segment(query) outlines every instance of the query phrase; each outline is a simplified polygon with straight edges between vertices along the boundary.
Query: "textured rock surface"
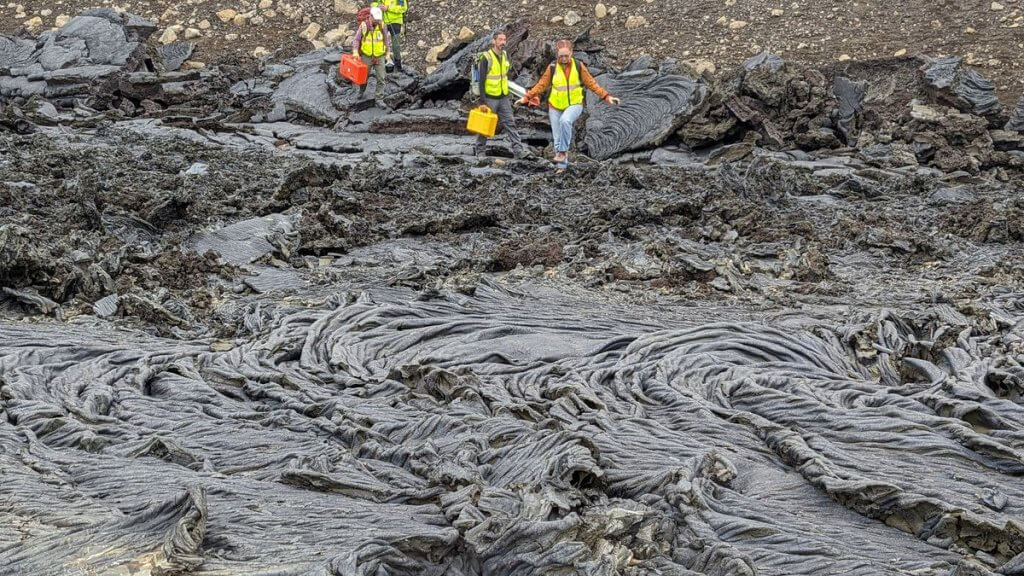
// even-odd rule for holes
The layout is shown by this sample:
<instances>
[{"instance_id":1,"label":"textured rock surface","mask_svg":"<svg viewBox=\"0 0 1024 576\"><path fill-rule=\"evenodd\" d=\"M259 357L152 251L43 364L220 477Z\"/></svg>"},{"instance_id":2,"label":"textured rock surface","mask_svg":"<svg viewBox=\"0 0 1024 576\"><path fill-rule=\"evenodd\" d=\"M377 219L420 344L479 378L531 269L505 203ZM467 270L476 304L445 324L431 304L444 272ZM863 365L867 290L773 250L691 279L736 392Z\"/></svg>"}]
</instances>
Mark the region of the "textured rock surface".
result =
<instances>
[{"instance_id":1,"label":"textured rock surface","mask_svg":"<svg viewBox=\"0 0 1024 576\"><path fill-rule=\"evenodd\" d=\"M935 90L938 97L946 103L955 106L961 110L982 116L997 114L1001 111L1001 106L996 96L992 82L981 76L977 71L964 66L960 57L950 57L936 60L924 68L923 72L928 85Z\"/></svg>"},{"instance_id":2,"label":"textured rock surface","mask_svg":"<svg viewBox=\"0 0 1024 576\"><path fill-rule=\"evenodd\" d=\"M605 159L620 152L658 145L677 130L681 125L691 117L706 95L706 88L701 81L678 75L663 75L651 70L641 70L614 75L602 75L595 79L609 92L622 99L621 106L609 107L588 92L590 116L587 121L584 144L586 153L596 159Z\"/></svg>"},{"instance_id":3,"label":"textured rock surface","mask_svg":"<svg viewBox=\"0 0 1024 576\"><path fill-rule=\"evenodd\" d=\"M1022 97L1011 115L1010 119L1005 128L1007 130L1012 130L1024 134L1024 97Z\"/></svg>"},{"instance_id":4,"label":"textured rock surface","mask_svg":"<svg viewBox=\"0 0 1024 576\"><path fill-rule=\"evenodd\" d=\"M842 71L802 69L765 52L720 80L682 76L673 62L635 61L626 71L610 68L584 37L576 45L623 107L590 102L584 142L595 159L575 154L569 171L553 174L545 161L513 159L504 138L490 143L491 158L471 157L474 138L462 132L468 52L455 51L439 76L394 75L385 99L399 110L365 106L335 74L337 51L321 50L254 70L228 65L172 73L134 51L125 64L84 61L88 37L49 35L24 59L18 40L7 40L4 55L24 65L1 73L0 138L0 571L16 574L432 574L739 575L1016 574L1024 551L1022 426L1024 250L1024 137L928 92L917 60L843 64ZM516 72L528 80L550 61L550 44L514 33ZM90 15L121 31L126 46L152 31L125 14L101 10ZM548 142L546 115L519 111L524 136L539 148Z\"/></svg>"}]
</instances>

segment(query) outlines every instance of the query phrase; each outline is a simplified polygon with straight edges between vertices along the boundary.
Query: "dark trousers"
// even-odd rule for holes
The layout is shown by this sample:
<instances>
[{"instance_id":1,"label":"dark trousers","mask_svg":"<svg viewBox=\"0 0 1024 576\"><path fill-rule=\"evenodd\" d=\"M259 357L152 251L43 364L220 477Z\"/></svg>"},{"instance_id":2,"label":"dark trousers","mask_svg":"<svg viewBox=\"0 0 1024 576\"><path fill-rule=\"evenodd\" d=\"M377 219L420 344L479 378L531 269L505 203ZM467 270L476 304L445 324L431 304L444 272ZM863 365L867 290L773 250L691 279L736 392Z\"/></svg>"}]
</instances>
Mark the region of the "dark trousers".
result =
<instances>
[{"instance_id":1,"label":"dark trousers","mask_svg":"<svg viewBox=\"0 0 1024 576\"><path fill-rule=\"evenodd\" d=\"M523 149L522 139L517 129L511 101L508 97L494 98L485 95L483 102L498 116L498 126L507 134L512 146L513 151L519 151ZM477 139L475 149L482 152L485 149L487 138L479 134Z\"/></svg>"},{"instance_id":2,"label":"dark trousers","mask_svg":"<svg viewBox=\"0 0 1024 576\"><path fill-rule=\"evenodd\" d=\"M401 39L403 28L403 24L388 24L388 30L390 34L391 40L392 59L396 70L400 71L402 70L401 57Z\"/></svg>"}]
</instances>

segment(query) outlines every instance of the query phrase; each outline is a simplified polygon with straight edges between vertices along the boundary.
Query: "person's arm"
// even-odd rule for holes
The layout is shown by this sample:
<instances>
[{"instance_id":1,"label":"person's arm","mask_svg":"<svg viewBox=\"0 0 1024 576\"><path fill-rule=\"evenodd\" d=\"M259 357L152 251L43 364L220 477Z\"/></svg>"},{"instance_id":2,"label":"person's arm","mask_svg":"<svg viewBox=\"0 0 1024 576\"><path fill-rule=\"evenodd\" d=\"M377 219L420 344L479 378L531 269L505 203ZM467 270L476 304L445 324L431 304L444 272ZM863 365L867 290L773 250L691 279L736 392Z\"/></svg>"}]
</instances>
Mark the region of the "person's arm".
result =
<instances>
[{"instance_id":1,"label":"person's arm","mask_svg":"<svg viewBox=\"0 0 1024 576\"><path fill-rule=\"evenodd\" d=\"M486 93L485 89L487 76L490 66L489 58L485 55L480 57L478 63L477 63L480 81L479 79L480 104L485 103Z\"/></svg>"},{"instance_id":2,"label":"person's arm","mask_svg":"<svg viewBox=\"0 0 1024 576\"><path fill-rule=\"evenodd\" d=\"M357 28L353 41L352 50L353 54L359 55L359 47L361 43L362 39L363 31L363 26L361 23Z\"/></svg>"},{"instance_id":3,"label":"person's arm","mask_svg":"<svg viewBox=\"0 0 1024 576\"><path fill-rule=\"evenodd\" d=\"M607 101L609 97L609 93L598 84L586 66L581 62L577 62L579 70L579 74L582 82L585 87L593 92L601 99Z\"/></svg>"},{"instance_id":4,"label":"person's arm","mask_svg":"<svg viewBox=\"0 0 1024 576\"><path fill-rule=\"evenodd\" d=\"M523 99L528 102L535 98L537 98L549 89L551 84L553 73L553 66L549 65L542 76L532 88L528 90Z\"/></svg>"},{"instance_id":5,"label":"person's arm","mask_svg":"<svg viewBox=\"0 0 1024 576\"><path fill-rule=\"evenodd\" d=\"M391 35L387 25L381 24L383 30L386 49L386 53L390 54L391 50Z\"/></svg>"}]
</instances>

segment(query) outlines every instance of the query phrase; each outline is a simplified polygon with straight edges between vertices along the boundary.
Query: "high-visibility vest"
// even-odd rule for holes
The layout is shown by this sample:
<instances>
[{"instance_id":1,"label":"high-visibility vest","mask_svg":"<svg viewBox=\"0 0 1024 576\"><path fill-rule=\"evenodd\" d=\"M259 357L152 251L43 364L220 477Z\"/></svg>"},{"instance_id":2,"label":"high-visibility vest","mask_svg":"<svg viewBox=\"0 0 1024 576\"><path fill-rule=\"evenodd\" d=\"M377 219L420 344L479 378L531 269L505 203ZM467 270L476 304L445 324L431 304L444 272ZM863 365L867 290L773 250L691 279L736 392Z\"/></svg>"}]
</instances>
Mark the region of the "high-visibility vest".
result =
<instances>
[{"instance_id":1,"label":"high-visibility vest","mask_svg":"<svg viewBox=\"0 0 1024 576\"><path fill-rule=\"evenodd\" d=\"M382 26L371 25L365 22L362 25L361 53L366 56L379 58L386 54L386 45L384 33Z\"/></svg>"},{"instance_id":2,"label":"high-visibility vest","mask_svg":"<svg viewBox=\"0 0 1024 576\"><path fill-rule=\"evenodd\" d=\"M408 0L385 0L384 7L383 22L386 24L395 24L404 25L404 15L408 9Z\"/></svg>"},{"instance_id":3,"label":"high-visibility vest","mask_svg":"<svg viewBox=\"0 0 1024 576\"><path fill-rule=\"evenodd\" d=\"M502 97L509 95L508 82L508 74L510 65L507 54L504 50L499 58L492 50L488 50L485 55L489 61L489 67L487 76L485 80L485 95L492 97Z\"/></svg>"},{"instance_id":4,"label":"high-visibility vest","mask_svg":"<svg viewBox=\"0 0 1024 576\"><path fill-rule=\"evenodd\" d=\"M584 92L576 62L573 57L569 74L567 78L563 67L559 62L554 63L555 69L553 73L549 102L554 109L564 110L573 105L582 104L584 99Z\"/></svg>"}]
</instances>

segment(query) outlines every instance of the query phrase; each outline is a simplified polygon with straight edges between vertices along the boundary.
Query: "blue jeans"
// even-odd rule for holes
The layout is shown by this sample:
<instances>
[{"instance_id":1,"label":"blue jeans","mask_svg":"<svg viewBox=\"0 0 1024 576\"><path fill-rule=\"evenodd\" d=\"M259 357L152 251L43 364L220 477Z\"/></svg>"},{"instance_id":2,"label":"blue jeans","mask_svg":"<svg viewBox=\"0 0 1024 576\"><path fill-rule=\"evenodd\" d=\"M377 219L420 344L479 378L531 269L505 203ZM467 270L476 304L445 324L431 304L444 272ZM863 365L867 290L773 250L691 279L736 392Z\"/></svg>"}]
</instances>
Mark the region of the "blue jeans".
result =
<instances>
[{"instance_id":1,"label":"blue jeans","mask_svg":"<svg viewBox=\"0 0 1024 576\"><path fill-rule=\"evenodd\" d=\"M549 107L549 115L554 144L554 148L556 152L568 152L573 134L573 124L583 112L583 105L572 105L563 111Z\"/></svg>"}]
</instances>

